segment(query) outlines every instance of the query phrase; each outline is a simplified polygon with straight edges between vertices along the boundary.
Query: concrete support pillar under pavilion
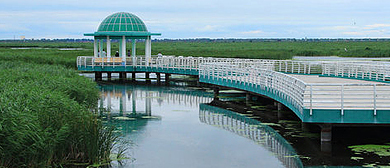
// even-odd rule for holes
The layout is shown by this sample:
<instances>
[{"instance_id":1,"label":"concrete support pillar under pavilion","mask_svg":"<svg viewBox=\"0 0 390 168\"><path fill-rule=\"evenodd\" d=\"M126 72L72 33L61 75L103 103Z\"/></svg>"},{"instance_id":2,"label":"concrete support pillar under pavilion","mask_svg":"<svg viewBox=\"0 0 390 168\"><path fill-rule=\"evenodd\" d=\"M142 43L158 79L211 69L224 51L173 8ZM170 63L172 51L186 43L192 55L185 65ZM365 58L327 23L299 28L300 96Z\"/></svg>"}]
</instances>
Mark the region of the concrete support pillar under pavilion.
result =
<instances>
[{"instance_id":1,"label":"concrete support pillar under pavilion","mask_svg":"<svg viewBox=\"0 0 390 168\"><path fill-rule=\"evenodd\" d=\"M111 57L111 41L108 35L107 38L107 43L106 41L107 45L107 57Z\"/></svg>"}]
</instances>

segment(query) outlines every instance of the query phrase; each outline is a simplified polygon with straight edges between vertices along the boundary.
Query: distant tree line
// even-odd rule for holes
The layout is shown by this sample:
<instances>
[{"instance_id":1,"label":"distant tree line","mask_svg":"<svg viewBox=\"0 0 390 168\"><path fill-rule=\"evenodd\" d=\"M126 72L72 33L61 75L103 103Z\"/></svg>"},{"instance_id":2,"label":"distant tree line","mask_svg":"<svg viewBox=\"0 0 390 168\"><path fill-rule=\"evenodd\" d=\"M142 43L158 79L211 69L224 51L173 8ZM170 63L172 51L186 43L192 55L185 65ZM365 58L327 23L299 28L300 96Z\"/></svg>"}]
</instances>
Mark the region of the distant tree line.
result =
<instances>
[{"instance_id":1,"label":"distant tree line","mask_svg":"<svg viewBox=\"0 0 390 168\"><path fill-rule=\"evenodd\" d=\"M217 39L209 38L190 38L188 39L154 39L151 41L156 42L234 42L281 42L288 41L293 42L297 41L297 42L301 41L314 42L340 42L338 41L346 42L351 41L360 42L358 41L367 42L372 41L376 42L383 41L390 41L390 38L246 38L248 39L240 38L227 38L229 39L221 38L215 38ZM44 38L40 39L35 39L13 40L0 40L0 42L32 42L30 41L39 42L93 42L93 39L69 39L71 38L63 39L49 39ZM144 40L137 40L142 42Z\"/></svg>"}]
</instances>

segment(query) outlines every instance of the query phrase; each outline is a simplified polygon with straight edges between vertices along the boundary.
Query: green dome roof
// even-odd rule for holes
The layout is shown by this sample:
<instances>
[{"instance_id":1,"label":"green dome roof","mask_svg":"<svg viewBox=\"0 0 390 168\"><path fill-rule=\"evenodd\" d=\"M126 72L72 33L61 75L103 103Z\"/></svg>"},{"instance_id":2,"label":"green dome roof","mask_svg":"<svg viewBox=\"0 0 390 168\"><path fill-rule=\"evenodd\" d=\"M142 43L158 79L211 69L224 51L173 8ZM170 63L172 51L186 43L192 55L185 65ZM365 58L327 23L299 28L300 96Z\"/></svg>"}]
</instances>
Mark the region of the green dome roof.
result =
<instances>
[{"instance_id":1,"label":"green dome roof","mask_svg":"<svg viewBox=\"0 0 390 168\"><path fill-rule=\"evenodd\" d=\"M99 26L98 31L99 32L147 32L147 30L146 26L142 20L138 17L136 15L124 12L121 12L110 15L103 20Z\"/></svg>"}]
</instances>

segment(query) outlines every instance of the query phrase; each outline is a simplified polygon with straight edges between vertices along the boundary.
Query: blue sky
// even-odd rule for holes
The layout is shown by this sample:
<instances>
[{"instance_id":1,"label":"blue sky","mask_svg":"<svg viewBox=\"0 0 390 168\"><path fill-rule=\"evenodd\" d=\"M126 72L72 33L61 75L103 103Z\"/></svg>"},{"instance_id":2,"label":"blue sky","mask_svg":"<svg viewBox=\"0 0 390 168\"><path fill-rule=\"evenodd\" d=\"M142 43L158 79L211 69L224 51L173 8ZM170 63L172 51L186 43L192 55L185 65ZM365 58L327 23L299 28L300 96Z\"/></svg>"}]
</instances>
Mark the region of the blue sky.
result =
<instances>
[{"instance_id":1,"label":"blue sky","mask_svg":"<svg viewBox=\"0 0 390 168\"><path fill-rule=\"evenodd\" d=\"M149 31L162 33L162 36L155 38L289 38L390 38L390 1L386 0L268 0L137 0L44 0L0 0L0 39L10 39L24 37L29 38L84 38L83 33L90 33L96 31L100 23L106 16L118 12L130 12L140 17L146 24Z\"/></svg>"}]
</instances>

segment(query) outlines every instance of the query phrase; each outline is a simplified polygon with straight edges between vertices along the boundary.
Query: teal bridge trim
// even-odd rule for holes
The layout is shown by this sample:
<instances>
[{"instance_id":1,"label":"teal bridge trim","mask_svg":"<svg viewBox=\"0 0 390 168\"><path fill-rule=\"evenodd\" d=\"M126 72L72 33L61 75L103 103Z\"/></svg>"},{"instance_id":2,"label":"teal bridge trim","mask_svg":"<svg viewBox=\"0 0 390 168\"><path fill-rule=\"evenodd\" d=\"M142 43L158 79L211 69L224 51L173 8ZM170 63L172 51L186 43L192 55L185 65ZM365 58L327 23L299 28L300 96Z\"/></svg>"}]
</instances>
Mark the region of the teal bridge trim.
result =
<instances>
[{"instance_id":1,"label":"teal bridge trim","mask_svg":"<svg viewBox=\"0 0 390 168\"><path fill-rule=\"evenodd\" d=\"M290 109L300 118L302 122L311 123L324 123L357 124L390 124L390 110L377 110L377 115L374 115L374 110L363 110L355 109L351 110L347 109L344 110L344 115L341 114L339 109L312 109L312 115L310 115L310 109L303 109L302 112L298 108L288 101L289 97L283 93L277 90L271 88L263 87L246 82L243 82L218 78L214 79L209 79L203 76L200 76L199 81L205 83L234 88L251 92L265 96L275 100L281 103Z\"/></svg>"}]
</instances>

